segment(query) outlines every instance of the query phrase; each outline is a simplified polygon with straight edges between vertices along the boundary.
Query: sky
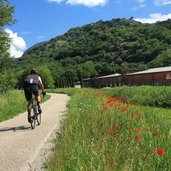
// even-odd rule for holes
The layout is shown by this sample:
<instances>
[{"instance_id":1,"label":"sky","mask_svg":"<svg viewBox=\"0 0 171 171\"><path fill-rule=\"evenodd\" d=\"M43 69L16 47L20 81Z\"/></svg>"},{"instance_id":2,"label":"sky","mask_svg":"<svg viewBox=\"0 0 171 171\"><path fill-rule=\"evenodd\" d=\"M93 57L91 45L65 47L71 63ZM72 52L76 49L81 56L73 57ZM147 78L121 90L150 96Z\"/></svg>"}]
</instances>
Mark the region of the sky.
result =
<instances>
[{"instance_id":1,"label":"sky","mask_svg":"<svg viewBox=\"0 0 171 171\"><path fill-rule=\"evenodd\" d=\"M36 44L41 42L50 40L50 39L63 34L72 28L79 27L83 26L87 24L94 23L100 20L109 20L117 18L128 18L133 17L137 21L144 23L154 23L157 21L163 21L171 18L171 0L10 0L11 4L15 7L14 18L16 19L16 23L5 27L4 30L8 33L11 40L11 45L9 51L12 57L17 58L21 57L25 50Z\"/></svg>"}]
</instances>

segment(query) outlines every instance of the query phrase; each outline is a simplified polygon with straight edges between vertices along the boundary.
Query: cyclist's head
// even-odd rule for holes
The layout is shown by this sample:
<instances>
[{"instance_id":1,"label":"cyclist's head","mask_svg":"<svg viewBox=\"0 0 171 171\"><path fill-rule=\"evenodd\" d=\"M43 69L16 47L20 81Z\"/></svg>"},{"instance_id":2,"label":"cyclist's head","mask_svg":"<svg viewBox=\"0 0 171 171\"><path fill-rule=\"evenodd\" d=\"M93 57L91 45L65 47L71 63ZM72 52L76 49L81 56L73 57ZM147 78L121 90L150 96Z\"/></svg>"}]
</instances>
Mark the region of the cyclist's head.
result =
<instances>
[{"instance_id":1,"label":"cyclist's head","mask_svg":"<svg viewBox=\"0 0 171 171\"><path fill-rule=\"evenodd\" d=\"M31 69L30 74L37 74L37 73L35 69Z\"/></svg>"}]
</instances>

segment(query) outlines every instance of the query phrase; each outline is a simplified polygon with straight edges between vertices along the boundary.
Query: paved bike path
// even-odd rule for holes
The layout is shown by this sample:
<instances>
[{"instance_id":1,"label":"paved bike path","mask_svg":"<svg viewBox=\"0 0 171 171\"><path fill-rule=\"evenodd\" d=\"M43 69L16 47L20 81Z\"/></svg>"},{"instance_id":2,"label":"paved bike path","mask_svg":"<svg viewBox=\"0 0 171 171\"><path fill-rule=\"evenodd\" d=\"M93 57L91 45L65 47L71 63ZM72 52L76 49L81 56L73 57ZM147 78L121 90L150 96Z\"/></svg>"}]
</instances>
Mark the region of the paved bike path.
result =
<instances>
[{"instance_id":1,"label":"paved bike path","mask_svg":"<svg viewBox=\"0 0 171 171\"><path fill-rule=\"evenodd\" d=\"M30 168L36 159L40 155L38 155L41 150L45 145L45 144L50 137L54 130L59 129L59 125L61 120L63 116L66 111L66 104L69 99L68 95L60 94L50 94L51 98L47 101L41 105L43 111L42 116L42 121L40 126L36 126L34 130L30 129L30 125L27 121L27 113L25 112L19 115L14 118L4 122L0 122L0 171L23 171L30 170Z\"/></svg>"}]
</instances>

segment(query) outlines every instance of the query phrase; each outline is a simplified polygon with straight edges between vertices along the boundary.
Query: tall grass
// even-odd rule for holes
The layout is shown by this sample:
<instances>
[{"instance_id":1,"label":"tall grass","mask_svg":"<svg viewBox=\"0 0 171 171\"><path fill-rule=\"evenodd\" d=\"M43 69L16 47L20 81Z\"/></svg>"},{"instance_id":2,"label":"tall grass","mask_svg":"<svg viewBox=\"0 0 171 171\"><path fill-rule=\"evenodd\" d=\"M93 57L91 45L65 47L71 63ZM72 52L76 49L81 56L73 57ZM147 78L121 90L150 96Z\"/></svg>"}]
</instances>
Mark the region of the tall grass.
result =
<instances>
[{"instance_id":1,"label":"tall grass","mask_svg":"<svg viewBox=\"0 0 171 171\"><path fill-rule=\"evenodd\" d=\"M18 91L12 90L14 91L9 91L5 94L1 94L0 97L0 121L6 120L11 118L20 113L24 111L26 111L26 100L25 100L23 91Z\"/></svg>"},{"instance_id":2,"label":"tall grass","mask_svg":"<svg viewBox=\"0 0 171 171\"><path fill-rule=\"evenodd\" d=\"M0 94L0 122L8 119L12 118L22 112L26 111L27 109L27 102L25 98L24 93L23 91L16 90L12 90L10 91L6 91L8 92L4 94ZM45 100L49 99L49 96L46 96Z\"/></svg>"},{"instance_id":3,"label":"tall grass","mask_svg":"<svg viewBox=\"0 0 171 171\"><path fill-rule=\"evenodd\" d=\"M117 87L107 90L108 92L111 96L120 97L124 95L124 97L132 101L140 103L144 105L150 106L163 107L171 108L171 87L163 86L135 86L131 87ZM106 91L105 89L102 91Z\"/></svg>"},{"instance_id":4,"label":"tall grass","mask_svg":"<svg viewBox=\"0 0 171 171\"><path fill-rule=\"evenodd\" d=\"M47 164L48 170L66 170L75 171L79 170L92 171L97 170L95 171L136 170L134 171L143 170L157 171L166 170L171 170L171 164L170 160L171 152L171 132L170 127L171 121L163 116L170 116L170 111L167 109L162 109L142 106L139 104L129 101L122 96L120 98L116 98L109 96L110 92L97 91L91 90L79 90L79 93L74 94L68 106L69 110L65 120L63 122L61 132L56 141L56 149L53 156Z\"/></svg>"}]
</instances>

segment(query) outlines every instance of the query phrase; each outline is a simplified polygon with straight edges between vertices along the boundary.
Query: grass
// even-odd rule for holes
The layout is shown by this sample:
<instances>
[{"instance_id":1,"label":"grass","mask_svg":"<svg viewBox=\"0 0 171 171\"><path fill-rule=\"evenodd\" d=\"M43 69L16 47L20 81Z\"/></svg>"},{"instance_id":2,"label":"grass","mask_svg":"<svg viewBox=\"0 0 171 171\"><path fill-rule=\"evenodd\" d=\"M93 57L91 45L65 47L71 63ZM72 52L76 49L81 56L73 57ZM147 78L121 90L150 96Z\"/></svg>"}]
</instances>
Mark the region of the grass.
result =
<instances>
[{"instance_id":1,"label":"grass","mask_svg":"<svg viewBox=\"0 0 171 171\"><path fill-rule=\"evenodd\" d=\"M126 89L125 87L119 90L113 89L105 90L81 89L63 89L53 90L53 92L64 92L72 97L68 105L68 112L62 124L61 131L56 140L56 148L53 155L47 163L48 170L79 171L123 171L137 171L141 170L146 171L166 171L171 170L171 164L170 160L171 152L171 131L170 127L171 121L171 117L170 110L166 108L162 108L143 106L140 103L143 99L148 98L151 104L157 104L155 99L157 99L156 94L171 92L169 87L163 90L160 87L153 90L148 87L144 87L148 93L144 94L143 87L131 88ZM4 95L0 95L0 121L8 119L26 110L26 102L23 91L10 91ZM163 94L160 94L162 98L158 102L162 103L163 99ZM156 91L155 97L152 92ZM164 96L169 99L168 95ZM141 90L139 93L138 89Z\"/></svg>"},{"instance_id":2,"label":"grass","mask_svg":"<svg viewBox=\"0 0 171 171\"><path fill-rule=\"evenodd\" d=\"M10 119L19 114L20 113L21 113L27 110L26 108L27 104L27 101L25 99L24 92L22 91L16 90L13 90L9 91L5 94L0 94L0 122L5 120ZM49 99L49 96L45 96L45 100Z\"/></svg>"},{"instance_id":3,"label":"grass","mask_svg":"<svg viewBox=\"0 0 171 171\"><path fill-rule=\"evenodd\" d=\"M54 153L47 163L48 170L81 171L116 171L130 171L148 170L153 171L166 171L171 170L171 164L170 160L171 152L171 131L170 127L171 121L170 109L157 108L145 106L129 101L122 96L118 98L112 97L109 95L111 90L107 91L99 91L84 89L74 93L70 92L73 89L65 90L73 95L68 105L68 112L66 117L62 124L61 133L56 140L56 148Z\"/></svg>"}]
</instances>

